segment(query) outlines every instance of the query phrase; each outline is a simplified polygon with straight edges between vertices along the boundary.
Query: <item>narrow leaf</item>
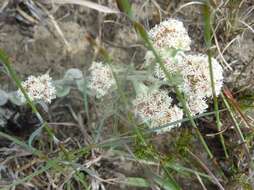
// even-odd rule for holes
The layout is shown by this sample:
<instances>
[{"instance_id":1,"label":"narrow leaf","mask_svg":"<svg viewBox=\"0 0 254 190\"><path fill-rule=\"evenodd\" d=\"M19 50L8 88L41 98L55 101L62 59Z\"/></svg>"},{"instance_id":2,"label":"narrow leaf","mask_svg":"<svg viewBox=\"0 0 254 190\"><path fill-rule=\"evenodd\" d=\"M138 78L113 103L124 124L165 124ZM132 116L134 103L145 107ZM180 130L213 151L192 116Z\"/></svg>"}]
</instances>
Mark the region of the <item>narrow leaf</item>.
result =
<instances>
[{"instance_id":1,"label":"narrow leaf","mask_svg":"<svg viewBox=\"0 0 254 190\"><path fill-rule=\"evenodd\" d=\"M123 183L129 186L137 187L141 187L145 188L150 187L150 185L148 181L146 179L137 177L127 177L125 181Z\"/></svg>"},{"instance_id":2,"label":"narrow leaf","mask_svg":"<svg viewBox=\"0 0 254 190\"><path fill-rule=\"evenodd\" d=\"M120 11L126 13L129 17L130 18L132 19L132 15L134 15L132 13L131 6L128 0L116 0L117 4L118 7Z\"/></svg>"},{"instance_id":3,"label":"narrow leaf","mask_svg":"<svg viewBox=\"0 0 254 190\"><path fill-rule=\"evenodd\" d=\"M134 27L136 31L146 43L149 43L149 37L143 25L137 22L133 22Z\"/></svg>"},{"instance_id":4,"label":"narrow leaf","mask_svg":"<svg viewBox=\"0 0 254 190\"><path fill-rule=\"evenodd\" d=\"M180 190L180 188L176 183L174 180L169 178L165 179L162 178L157 176L157 177L154 178L155 182L161 187L165 190Z\"/></svg>"}]
</instances>

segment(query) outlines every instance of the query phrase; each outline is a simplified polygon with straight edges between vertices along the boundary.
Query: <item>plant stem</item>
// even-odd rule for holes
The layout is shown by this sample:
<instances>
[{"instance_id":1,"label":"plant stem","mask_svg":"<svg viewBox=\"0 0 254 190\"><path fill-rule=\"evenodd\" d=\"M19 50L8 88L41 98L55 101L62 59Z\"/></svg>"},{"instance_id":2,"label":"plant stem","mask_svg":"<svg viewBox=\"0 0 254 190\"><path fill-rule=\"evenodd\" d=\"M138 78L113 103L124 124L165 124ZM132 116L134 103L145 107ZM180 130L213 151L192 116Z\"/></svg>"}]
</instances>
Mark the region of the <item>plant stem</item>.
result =
<instances>
[{"instance_id":1,"label":"plant stem","mask_svg":"<svg viewBox=\"0 0 254 190\"><path fill-rule=\"evenodd\" d=\"M211 33L211 19L210 8L207 2L203 6L204 21L204 25L205 29L204 28L205 34L205 39L206 45L208 49L207 51L209 66L210 79L211 83L212 91L214 106L216 121L216 125L219 132L221 131L221 125L219 111L218 104L218 100L215 89L214 76L212 63L211 50L210 51L211 45L211 38L212 40ZM220 133L220 139L224 152L226 158L230 157L228 155L228 153L225 144L224 138L222 133Z\"/></svg>"},{"instance_id":2,"label":"plant stem","mask_svg":"<svg viewBox=\"0 0 254 190\"><path fill-rule=\"evenodd\" d=\"M221 94L221 96L223 100L224 105L225 105L228 110L231 117L236 128L237 133L240 139L241 139L241 143L243 144L246 154L246 155L250 161L251 157L250 159L249 149L247 145L244 137L241 130L239 125L234 115L234 113L227 100L225 96L223 95L225 94Z\"/></svg>"}]
</instances>

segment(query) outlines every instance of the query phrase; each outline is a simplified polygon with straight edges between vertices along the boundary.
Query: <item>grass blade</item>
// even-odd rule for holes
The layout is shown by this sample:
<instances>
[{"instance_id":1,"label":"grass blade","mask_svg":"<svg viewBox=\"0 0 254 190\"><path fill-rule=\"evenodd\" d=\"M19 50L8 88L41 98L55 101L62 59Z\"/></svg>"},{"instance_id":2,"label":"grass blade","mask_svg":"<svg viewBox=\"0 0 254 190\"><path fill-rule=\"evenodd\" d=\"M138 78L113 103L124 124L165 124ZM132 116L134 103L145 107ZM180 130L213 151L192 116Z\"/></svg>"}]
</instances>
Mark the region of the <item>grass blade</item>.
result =
<instances>
[{"instance_id":1,"label":"grass blade","mask_svg":"<svg viewBox=\"0 0 254 190\"><path fill-rule=\"evenodd\" d=\"M174 180L169 178L169 177L166 179L162 178L158 176L156 176L155 175L154 180L161 188L162 186L162 189L167 190L179 190L181 189L176 183Z\"/></svg>"},{"instance_id":2,"label":"grass blade","mask_svg":"<svg viewBox=\"0 0 254 190\"><path fill-rule=\"evenodd\" d=\"M208 3L205 3L203 6L204 27L204 34L206 45L208 49L207 51L209 66L210 77L212 90L213 97L214 103L214 107L216 120L216 124L218 131L221 131L221 125L219 112L218 103L218 99L215 90L214 76L212 63L211 50L210 51L212 37L211 34L211 19L210 7ZM228 153L225 144L224 138L222 133L220 133L220 139L224 152L226 158L230 157L228 155Z\"/></svg>"},{"instance_id":3,"label":"grass blade","mask_svg":"<svg viewBox=\"0 0 254 190\"><path fill-rule=\"evenodd\" d=\"M116 0L117 4L118 7L120 11L126 13L131 20L133 17L133 16L130 3L129 4L128 0Z\"/></svg>"},{"instance_id":4,"label":"grass blade","mask_svg":"<svg viewBox=\"0 0 254 190\"><path fill-rule=\"evenodd\" d=\"M238 135L241 140L241 142L243 145L246 155L250 161L251 158L250 153L250 152L245 140L245 139L240 128L240 126L237 121L235 117L234 113L227 100L225 96L223 95L225 94L221 94L223 101L224 104L228 110L231 117L235 126L236 130Z\"/></svg>"},{"instance_id":5,"label":"grass blade","mask_svg":"<svg viewBox=\"0 0 254 190\"><path fill-rule=\"evenodd\" d=\"M11 141L16 144L22 147L33 154L41 157L43 155L42 152L32 147L31 147L25 143L19 140L18 139L7 134L2 132L0 132L0 136Z\"/></svg>"},{"instance_id":6,"label":"grass blade","mask_svg":"<svg viewBox=\"0 0 254 190\"><path fill-rule=\"evenodd\" d=\"M138 177L128 177L123 181L118 182L121 183L125 184L129 186L136 187L141 187L146 188L150 187L150 184L146 179Z\"/></svg>"}]
</instances>

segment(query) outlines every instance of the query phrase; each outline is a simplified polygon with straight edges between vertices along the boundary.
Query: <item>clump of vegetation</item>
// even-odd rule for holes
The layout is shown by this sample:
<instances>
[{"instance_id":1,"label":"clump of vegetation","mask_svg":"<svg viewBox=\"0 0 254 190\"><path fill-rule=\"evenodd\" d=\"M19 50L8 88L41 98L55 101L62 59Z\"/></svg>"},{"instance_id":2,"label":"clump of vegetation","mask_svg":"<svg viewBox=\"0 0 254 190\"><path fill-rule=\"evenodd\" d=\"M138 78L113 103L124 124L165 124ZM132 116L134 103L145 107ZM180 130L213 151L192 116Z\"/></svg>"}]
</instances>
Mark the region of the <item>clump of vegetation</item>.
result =
<instances>
[{"instance_id":1,"label":"clump of vegetation","mask_svg":"<svg viewBox=\"0 0 254 190\"><path fill-rule=\"evenodd\" d=\"M169 17L156 1L147 2L151 7L144 4L140 7L155 8L160 18L156 25L147 32L137 16L128 0L118 0L109 7L93 2L65 0L56 2L50 9L51 2L44 3L22 0L21 1L5 3L2 8L0 14L5 10L9 14L15 8L14 20L20 25L24 25L30 29L36 28L36 24L43 23L49 31L56 29L58 38L67 48L65 52L71 51L68 41L53 15L55 5L75 4L75 6L83 6L111 15L104 17L110 19L115 15L128 24L128 28L133 27L134 34L140 41L134 47L143 52L141 61L135 61L136 51L126 65L118 61L107 49L113 46L109 40L107 44L99 31L98 39L87 33L86 39L89 43L88 48L94 50L94 56L85 69L79 68L66 69L64 75L55 80L54 72L28 76L24 81L19 78L12 60L5 52L4 48L0 50L0 62L3 66L3 73L14 82L16 90L10 91L0 88L0 137L4 140L0 150L2 161L0 165L0 187L7 189L33 189L90 189L94 190L105 189L132 189L136 188L159 189L226 189L237 183L237 188L248 188L252 187L253 164L251 152L253 144L253 135L252 124L240 104L247 101L242 94L240 102L234 98L225 81L228 66L224 58L220 60L211 54L215 48L211 45L215 42L219 55L222 55L215 33L214 23L223 4L205 2L190 2L179 7L178 11L187 6L199 5L202 9L203 29L203 46L198 50L192 45L201 43L190 38L186 27L187 23L173 17ZM25 128L30 128L25 136L14 131L17 127L20 131ZM129 53L128 47L118 47ZM112 21L106 20L100 26ZM87 12L81 9L80 14ZM152 18L151 22L157 19Z\"/></svg>"}]
</instances>

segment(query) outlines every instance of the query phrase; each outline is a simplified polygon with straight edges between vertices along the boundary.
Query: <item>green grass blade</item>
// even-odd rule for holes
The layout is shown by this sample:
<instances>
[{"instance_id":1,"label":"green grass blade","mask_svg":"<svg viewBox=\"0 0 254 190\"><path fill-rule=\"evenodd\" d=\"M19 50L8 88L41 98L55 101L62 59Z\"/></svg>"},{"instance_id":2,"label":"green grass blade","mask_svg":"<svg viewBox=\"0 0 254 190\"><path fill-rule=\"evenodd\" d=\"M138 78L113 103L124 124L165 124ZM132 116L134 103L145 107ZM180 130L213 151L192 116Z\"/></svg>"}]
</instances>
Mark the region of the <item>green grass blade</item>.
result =
<instances>
[{"instance_id":1,"label":"green grass blade","mask_svg":"<svg viewBox=\"0 0 254 190\"><path fill-rule=\"evenodd\" d=\"M171 179L168 177L165 179L161 177L157 176L156 177L155 175L154 180L161 188L162 186L162 189L167 190L179 190L181 189L173 179Z\"/></svg>"},{"instance_id":2,"label":"green grass blade","mask_svg":"<svg viewBox=\"0 0 254 190\"><path fill-rule=\"evenodd\" d=\"M231 117L236 128L236 130L240 139L241 139L241 144L242 142L246 153L246 155L250 160L250 155L249 151L250 152L245 140L244 136L240 128L240 126L235 117L233 110L230 106L225 96L223 95L225 94L221 94L221 96L223 100L224 105L225 105L229 112L230 116Z\"/></svg>"},{"instance_id":3,"label":"green grass blade","mask_svg":"<svg viewBox=\"0 0 254 190\"><path fill-rule=\"evenodd\" d=\"M118 7L120 11L126 13L131 20L132 20L133 16L133 15L130 3L129 4L128 0L116 0L117 4Z\"/></svg>"},{"instance_id":4,"label":"green grass blade","mask_svg":"<svg viewBox=\"0 0 254 190\"><path fill-rule=\"evenodd\" d=\"M215 89L214 76L212 62L211 53L211 49L210 51L212 37L211 34L211 18L210 7L208 3L205 3L203 6L204 27L204 34L206 45L208 49L208 53L207 51L208 56L209 68L211 84L213 97L215 114L216 120L216 124L218 131L221 131L221 126L219 110L218 105L218 99L216 95ZM228 155L227 149L225 145L225 141L222 133L220 133L220 139L224 152L226 158L230 157Z\"/></svg>"},{"instance_id":5,"label":"green grass blade","mask_svg":"<svg viewBox=\"0 0 254 190\"><path fill-rule=\"evenodd\" d=\"M18 139L7 134L2 132L0 132L0 136L11 141L16 144L22 147L33 154L37 156L42 157L43 155L44 154L40 151L32 147L31 147L25 143L19 140Z\"/></svg>"},{"instance_id":6,"label":"green grass blade","mask_svg":"<svg viewBox=\"0 0 254 190\"><path fill-rule=\"evenodd\" d=\"M136 187L141 187L146 188L150 187L150 183L145 179L140 177L128 177L123 181L118 182L121 183L125 184L129 186Z\"/></svg>"}]
</instances>

